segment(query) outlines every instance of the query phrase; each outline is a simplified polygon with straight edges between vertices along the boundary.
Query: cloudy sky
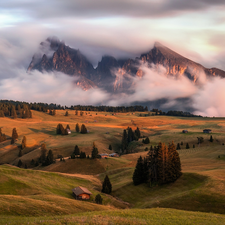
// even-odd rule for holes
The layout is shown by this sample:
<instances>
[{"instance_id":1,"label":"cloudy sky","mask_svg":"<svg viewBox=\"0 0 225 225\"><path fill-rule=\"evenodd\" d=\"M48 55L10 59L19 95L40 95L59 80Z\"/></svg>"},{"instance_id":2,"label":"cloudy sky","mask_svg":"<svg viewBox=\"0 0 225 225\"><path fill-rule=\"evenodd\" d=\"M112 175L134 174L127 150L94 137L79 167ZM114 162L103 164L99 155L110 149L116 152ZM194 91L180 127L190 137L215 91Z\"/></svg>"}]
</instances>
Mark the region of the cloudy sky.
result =
<instances>
[{"instance_id":1,"label":"cloudy sky","mask_svg":"<svg viewBox=\"0 0 225 225\"><path fill-rule=\"evenodd\" d=\"M39 43L47 37L54 35L74 48L78 48L89 57L92 62L96 64L103 54L110 54L116 57L128 56L135 56L141 52L150 50L155 40L159 41L189 58L201 63L207 67L218 67L225 70L225 52L223 47L225 44L225 1L223 0L156 0L86 0L50 0L46 1L42 0L37 1L29 0L8 0L0 2L0 47L6 51L7 45L11 45L11 49L14 47L21 51L21 57L18 63L22 63L27 66L29 64L28 57L32 56ZM25 47L22 52L20 47Z\"/></svg>"},{"instance_id":2,"label":"cloudy sky","mask_svg":"<svg viewBox=\"0 0 225 225\"><path fill-rule=\"evenodd\" d=\"M29 0L9 0L0 2L0 97L15 100L52 102L62 104L90 104L94 100L88 98L89 94L81 94L86 97L79 103L79 90L73 90L73 95L71 95L71 78L66 78L61 74L41 74L36 71L31 78L26 72L28 66L34 53L37 52L40 42L51 36L56 36L68 45L81 51L95 66L103 55L111 55L117 58L124 57L134 57L151 49L156 40L184 56L202 64L205 68L216 67L225 70L225 0L219 0L134 0L50 0L46 1L42 0L37 1ZM222 93L225 82L217 79L210 83L205 83L205 87L199 91L187 81L183 80L189 89L188 94L186 91L170 89L168 83L174 87L173 83L161 77L162 87L156 91L170 97L172 102L177 98L194 96L191 107L195 106L197 112L207 115L224 115L225 109L216 110L225 100ZM137 85L136 95L132 96L137 100L147 93L150 99L149 86L142 82ZM109 100L109 96L101 90L91 94L103 102ZM213 98L209 102L207 92L217 90L220 101L216 102ZM63 93L55 92L63 82L65 89L69 90L70 96L68 101L68 91ZM157 81L149 77L145 81L152 81L151 86ZM125 96L124 101L119 103L129 102L130 96ZM116 105L117 101L115 99L108 103ZM203 104L201 99L205 99L209 106ZM52 94L47 95L47 90L52 90ZM151 70L148 74L156 74ZM143 93L143 86L147 87ZM99 103L94 101L95 105Z\"/></svg>"}]
</instances>

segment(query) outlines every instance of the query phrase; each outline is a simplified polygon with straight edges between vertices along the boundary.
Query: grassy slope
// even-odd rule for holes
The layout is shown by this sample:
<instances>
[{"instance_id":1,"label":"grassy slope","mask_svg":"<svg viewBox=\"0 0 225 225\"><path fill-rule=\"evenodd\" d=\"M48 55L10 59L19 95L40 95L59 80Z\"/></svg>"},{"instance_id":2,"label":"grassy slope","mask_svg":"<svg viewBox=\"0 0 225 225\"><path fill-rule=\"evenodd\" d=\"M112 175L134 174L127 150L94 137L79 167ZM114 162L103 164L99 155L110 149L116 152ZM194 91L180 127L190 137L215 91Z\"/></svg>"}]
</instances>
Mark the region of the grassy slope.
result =
<instances>
[{"instance_id":1,"label":"grassy slope","mask_svg":"<svg viewBox=\"0 0 225 225\"><path fill-rule=\"evenodd\" d=\"M8 135L10 135L12 128L16 126L20 136L19 143L23 135L27 136L29 147L45 142L48 149L52 148L55 155L60 153L64 156L70 155L73 150L75 143L89 155L91 151L92 142L95 141L100 152L110 152L107 148L111 142L115 150L121 142L122 129L128 126L135 128L137 125L141 130L142 134L150 136L151 144L137 147L142 152L146 146L155 145L160 141L167 143L173 140L175 143L183 141L184 144L179 152L181 157L182 167L184 174L177 182L160 187L148 188L145 184L134 187L132 183L132 175L137 158L141 155L144 157L148 152L125 155L117 159L109 159L97 160L98 166L89 161L87 167L87 161L78 159L57 163L45 168L47 171L55 171L67 173L92 174L102 173L98 176L102 180L107 172L113 185L113 194L125 201L130 203L134 207L142 208L151 207L167 207L181 209L221 213L225 213L225 179L225 160L222 159L225 154L225 146L221 145L225 142L225 118L220 118L216 119L210 118L183 118L158 116L142 118L135 115L121 114L113 116L108 113L98 113L97 117L94 112L91 116L77 117L73 114L68 117L63 116L64 111L58 111L56 117L51 116L38 112L34 112L34 118L25 121L20 119L14 120L5 118L1 121L3 126L3 131ZM55 135L55 128L58 123L68 124L73 128L77 122L82 123L88 120L87 126L90 131L87 135L76 134L75 132L68 136L59 136ZM43 200L52 204L56 200L55 196L59 196L58 204L64 200L59 199L62 198L70 199L63 191L63 195L58 193L50 193L50 197L46 192L45 197L38 195L35 199L35 195L29 196L32 200ZM0 161L6 156L10 158L16 156L15 150L6 148L10 146L0 146ZM37 149L23 156L22 160L28 161L40 154L40 150ZM201 133L204 128L211 128L213 131L213 138L216 140L212 143L208 142L210 135ZM198 147L196 141L199 136L204 137L205 142ZM187 142L191 147L194 143L196 148L184 149ZM188 129L190 133L186 134L180 133L182 129ZM104 202L111 204L112 199L106 198ZM23 181L21 185L21 190L25 188ZM21 195L13 196L26 198L27 196ZM57 210L52 214L60 214ZM48 200L54 196L55 200ZM18 201L21 204L24 200ZM56 183L50 185L57 186ZM40 211L37 215L42 215ZM218 155L222 156L219 160ZM94 189L90 190L96 193ZM4 202L10 201L5 199ZM98 120L97 124L94 120ZM28 190L32 181L28 186ZM89 184L85 184L90 188Z\"/></svg>"},{"instance_id":2,"label":"grassy slope","mask_svg":"<svg viewBox=\"0 0 225 225\"><path fill-rule=\"evenodd\" d=\"M0 223L3 224L32 224L52 224L56 225L65 224L118 224L125 225L140 224L169 225L177 224L178 225L189 225L193 224L198 225L221 225L225 223L225 216L217 214L210 213L190 212L180 210L168 209L163 209L157 208L155 209L133 209L118 211L118 210L103 212L92 212L73 215L65 216L43 217L9 217L0 216Z\"/></svg>"},{"instance_id":3,"label":"grassy slope","mask_svg":"<svg viewBox=\"0 0 225 225\"><path fill-rule=\"evenodd\" d=\"M20 169L10 166L0 166L0 215L25 215L30 216L70 214L74 213L90 211L107 210L114 207L113 205L117 207L125 207L123 204L110 197L103 195L104 203L106 204L110 204L112 207L105 205L98 205L91 203L92 199L90 202L75 201L72 195L72 188L79 186L86 186L93 194L92 200L99 192L95 189L99 189L99 181L95 178L91 176L70 176L54 173L48 173L39 171Z\"/></svg>"}]
</instances>

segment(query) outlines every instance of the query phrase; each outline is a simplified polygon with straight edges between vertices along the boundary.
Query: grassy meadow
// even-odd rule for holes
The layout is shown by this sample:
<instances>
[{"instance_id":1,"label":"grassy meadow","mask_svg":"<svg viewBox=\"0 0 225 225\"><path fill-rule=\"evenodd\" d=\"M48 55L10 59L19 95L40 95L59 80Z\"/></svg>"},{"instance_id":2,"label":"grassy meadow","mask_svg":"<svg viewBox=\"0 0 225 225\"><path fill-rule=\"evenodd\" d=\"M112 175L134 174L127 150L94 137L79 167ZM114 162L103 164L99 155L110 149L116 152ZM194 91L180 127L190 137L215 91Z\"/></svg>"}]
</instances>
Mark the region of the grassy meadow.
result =
<instances>
[{"instance_id":1,"label":"grassy meadow","mask_svg":"<svg viewBox=\"0 0 225 225\"><path fill-rule=\"evenodd\" d=\"M0 143L0 224L13 223L17 221L21 224L77 224L83 223L93 224L225 224L225 160L225 118L172 117L164 116L158 116L140 117L138 112L134 113L119 113L115 114L104 112L84 112L84 116L76 116L74 111L69 110L69 116L65 116L65 110L58 110L55 117L42 112L33 111L33 119L22 119L0 118L0 125L3 133L10 137L14 126L17 130L19 137L16 143L11 145L10 140ZM146 184L134 186L132 182L132 176L138 156L147 156L146 146L149 150L151 145L157 145L160 141L167 144L173 140L175 144L183 142L179 151L183 175L176 182L160 186L150 187ZM141 139L137 142L132 143L129 147L133 153L114 158L102 159L68 159L77 144L87 155L91 155L93 141L101 154L119 151L122 138L122 133L128 126L134 128L139 127L141 134L150 138L150 144L143 144ZM36 160L40 157L41 151L40 146L44 142L48 150L52 149L55 159L59 154L64 157L66 161L59 161L46 167L39 166L35 167L30 164L32 159ZM107 173L113 186L112 195L101 194L103 198L103 205L96 205L92 199L101 191L101 183ZM71 189L77 186L86 186L93 194L91 200L86 202L74 200ZM56 135L56 128L58 123L63 124L64 129L68 123L72 132L69 136ZM89 132L85 134L75 133L75 123L85 124ZM18 157L19 149L23 136L26 136L28 146L23 151L23 155ZM203 134L202 130L207 128L212 129L212 134ZM197 137L204 137L204 143L197 144ZM23 162L22 168L16 167L19 159ZM214 142L209 142L210 135L213 135ZM182 129L187 129L189 133L183 134ZM108 149L110 143L113 147L112 151ZM29 169L23 169L26 163ZM187 142L191 148L186 149Z\"/></svg>"}]
</instances>

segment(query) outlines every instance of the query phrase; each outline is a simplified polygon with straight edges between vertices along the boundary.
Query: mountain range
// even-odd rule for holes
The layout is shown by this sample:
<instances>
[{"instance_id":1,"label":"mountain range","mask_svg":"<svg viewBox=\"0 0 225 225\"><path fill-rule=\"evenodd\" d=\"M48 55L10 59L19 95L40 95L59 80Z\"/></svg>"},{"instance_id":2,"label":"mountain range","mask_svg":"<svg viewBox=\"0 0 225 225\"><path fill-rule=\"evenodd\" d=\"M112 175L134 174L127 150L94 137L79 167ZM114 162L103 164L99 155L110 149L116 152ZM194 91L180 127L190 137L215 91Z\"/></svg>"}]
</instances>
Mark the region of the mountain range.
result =
<instances>
[{"instance_id":1,"label":"mountain range","mask_svg":"<svg viewBox=\"0 0 225 225\"><path fill-rule=\"evenodd\" d=\"M111 92L125 92L129 87L133 85L134 79L131 77L137 77L141 78L145 74L141 69L141 64L145 63L149 68L155 65L155 67L161 66L165 67L167 75L175 76L179 78L181 76L186 76L194 82L197 82L199 74L203 72L208 76L216 76L225 77L225 71L215 68L206 68L200 64L184 57L163 45L157 42L155 43L153 48L149 52L142 54L134 59L126 58L128 59L117 59L111 56L103 56L95 69L87 58L79 51L68 46L63 42L56 38L49 38L45 41L40 43L40 51L34 55L27 70L28 72L36 69L37 70L42 72L47 71L58 71L68 75L77 77L76 84L85 90L92 88L99 87Z\"/></svg>"}]
</instances>

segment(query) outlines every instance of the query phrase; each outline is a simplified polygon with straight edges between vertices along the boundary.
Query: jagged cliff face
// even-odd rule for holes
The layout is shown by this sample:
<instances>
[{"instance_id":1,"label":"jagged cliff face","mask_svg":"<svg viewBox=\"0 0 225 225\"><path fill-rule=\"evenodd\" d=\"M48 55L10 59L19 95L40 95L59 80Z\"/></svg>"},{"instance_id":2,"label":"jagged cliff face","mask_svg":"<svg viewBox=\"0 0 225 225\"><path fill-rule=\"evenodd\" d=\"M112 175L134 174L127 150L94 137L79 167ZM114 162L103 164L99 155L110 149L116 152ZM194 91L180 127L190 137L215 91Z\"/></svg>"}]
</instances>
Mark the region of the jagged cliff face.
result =
<instances>
[{"instance_id":1,"label":"jagged cliff face","mask_svg":"<svg viewBox=\"0 0 225 225\"><path fill-rule=\"evenodd\" d=\"M176 76L179 78L181 76L186 76L194 82L196 82L200 73L204 72L209 76L218 76L225 77L225 71L215 68L208 69L199 64L192 61L182 56L159 43L155 43L154 48L147 53L143 54L135 59L128 59L118 60L111 56L104 56L95 70L92 65L80 51L71 48L67 46L62 42L55 38L48 38L46 41L41 43L39 53L35 54L27 70L30 71L36 69L42 72L45 71L58 71L73 76L80 76L76 83L76 84L85 90L95 87L100 87L110 92L118 92L125 91L134 84L134 79L131 78L136 76L139 80L144 76L144 72L140 68L141 61L150 67L154 64L156 67L161 66L165 66L167 75Z\"/></svg>"}]
</instances>

